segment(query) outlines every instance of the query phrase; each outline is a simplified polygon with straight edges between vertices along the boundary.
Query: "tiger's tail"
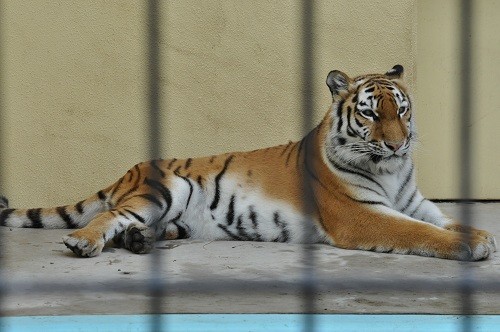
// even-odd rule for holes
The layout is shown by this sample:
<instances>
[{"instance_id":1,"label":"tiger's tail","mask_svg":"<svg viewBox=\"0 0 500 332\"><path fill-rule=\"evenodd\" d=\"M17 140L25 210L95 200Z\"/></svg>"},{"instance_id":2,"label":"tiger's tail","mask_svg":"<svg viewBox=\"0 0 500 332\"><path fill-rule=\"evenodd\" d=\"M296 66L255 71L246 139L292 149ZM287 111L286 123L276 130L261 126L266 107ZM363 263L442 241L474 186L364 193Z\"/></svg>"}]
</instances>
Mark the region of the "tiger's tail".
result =
<instances>
[{"instance_id":1,"label":"tiger's tail","mask_svg":"<svg viewBox=\"0 0 500 332\"><path fill-rule=\"evenodd\" d=\"M0 226L4 226L18 228L36 228L59 229L68 229L81 228L85 226L98 214L108 210L107 197L106 191L99 191L99 192L73 205L62 206L49 208L15 209L9 208L8 199L0 195Z\"/></svg>"}]
</instances>

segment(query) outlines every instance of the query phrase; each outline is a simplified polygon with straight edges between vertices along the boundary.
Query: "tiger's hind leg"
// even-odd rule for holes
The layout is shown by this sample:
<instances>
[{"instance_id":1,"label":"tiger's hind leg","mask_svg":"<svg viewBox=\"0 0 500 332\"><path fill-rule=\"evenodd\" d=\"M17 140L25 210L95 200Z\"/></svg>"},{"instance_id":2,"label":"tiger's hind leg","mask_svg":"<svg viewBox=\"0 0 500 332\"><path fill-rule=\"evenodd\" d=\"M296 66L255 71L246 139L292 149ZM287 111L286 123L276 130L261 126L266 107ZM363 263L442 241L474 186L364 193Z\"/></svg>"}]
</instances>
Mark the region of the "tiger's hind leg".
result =
<instances>
[{"instance_id":1,"label":"tiger's hind leg","mask_svg":"<svg viewBox=\"0 0 500 332\"><path fill-rule=\"evenodd\" d=\"M79 229L64 237L63 240L64 244L78 256L83 257L91 257L99 255L102 251L106 243L120 234L125 232L128 226L132 224L130 220L125 216L121 216L115 211L112 210L99 215L89 223L86 227Z\"/></svg>"},{"instance_id":2,"label":"tiger's hind leg","mask_svg":"<svg viewBox=\"0 0 500 332\"><path fill-rule=\"evenodd\" d=\"M160 236L162 231L168 232L170 228L166 226L173 223L178 227L177 238L188 232L181 225L180 219L196 195L194 194L195 187L191 180L171 172L163 172L155 177L141 179L141 184L131 188L128 184L116 190L114 195L109 201L110 210L99 215L86 226L68 235L64 240L65 245L80 257L91 257L99 254L107 242L122 234L118 239L122 246L136 253L146 253L152 250L156 236Z\"/></svg>"},{"instance_id":3,"label":"tiger's hind leg","mask_svg":"<svg viewBox=\"0 0 500 332\"><path fill-rule=\"evenodd\" d=\"M135 253L147 253L152 249L155 238L155 232L147 226L156 222L161 214L163 209L156 205L147 202L138 195L126 201L121 205L99 215L83 228L75 231L63 238L64 244L77 255L81 257L91 257L99 255L107 242L122 237L122 243L124 247Z\"/></svg>"}]
</instances>

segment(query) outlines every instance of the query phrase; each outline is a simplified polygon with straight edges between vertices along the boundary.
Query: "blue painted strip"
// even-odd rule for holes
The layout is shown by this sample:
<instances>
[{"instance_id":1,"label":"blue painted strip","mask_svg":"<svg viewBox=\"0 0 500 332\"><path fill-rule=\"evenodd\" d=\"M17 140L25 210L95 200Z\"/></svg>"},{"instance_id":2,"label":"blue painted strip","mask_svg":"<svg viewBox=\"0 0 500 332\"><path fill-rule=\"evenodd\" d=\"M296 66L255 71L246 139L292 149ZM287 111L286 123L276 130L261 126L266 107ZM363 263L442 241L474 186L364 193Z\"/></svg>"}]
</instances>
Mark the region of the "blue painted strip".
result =
<instances>
[{"instance_id":1,"label":"blue painted strip","mask_svg":"<svg viewBox=\"0 0 500 332\"><path fill-rule=\"evenodd\" d=\"M166 314L161 316L165 332L256 332L303 331L304 315L300 314ZM367 331L376 332L453 332L460 331L464 317L451 315L372 315L350 314L327 314L323 315L315 315L315 331L320 332L334 331L351 332ZM148 331L152 315L91 315L89 316L48 316L4 317L0 318L0 331L5 332L36 332L40 331L63 332L117 332L121 331L132 332L139 332ZM472 318L472 332L491 332L500 330L500 315L479 315Z\"/></svg>"}]
</instances>

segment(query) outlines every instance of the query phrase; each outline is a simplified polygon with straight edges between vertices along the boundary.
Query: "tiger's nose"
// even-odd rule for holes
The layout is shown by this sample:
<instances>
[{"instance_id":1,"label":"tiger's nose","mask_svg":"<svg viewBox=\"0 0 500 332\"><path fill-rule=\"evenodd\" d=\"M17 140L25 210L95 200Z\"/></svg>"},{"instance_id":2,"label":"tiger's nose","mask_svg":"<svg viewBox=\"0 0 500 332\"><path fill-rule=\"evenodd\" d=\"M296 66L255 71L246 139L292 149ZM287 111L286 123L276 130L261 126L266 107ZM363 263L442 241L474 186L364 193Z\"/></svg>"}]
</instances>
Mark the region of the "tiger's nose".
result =
<instances>
[{"instance_id":1,"label":"tiger's nose","mask_svg":"<svg viewBox=\"0 0 500 332\"><path fill-rule=\"evenodd\" d=\"M397 141L399 142L389 141L391 142L384 141L384 143L388 149L389 148L392 151L397 151L403 146L404 142L405 141Z\"/></svg>"}]
</instances>

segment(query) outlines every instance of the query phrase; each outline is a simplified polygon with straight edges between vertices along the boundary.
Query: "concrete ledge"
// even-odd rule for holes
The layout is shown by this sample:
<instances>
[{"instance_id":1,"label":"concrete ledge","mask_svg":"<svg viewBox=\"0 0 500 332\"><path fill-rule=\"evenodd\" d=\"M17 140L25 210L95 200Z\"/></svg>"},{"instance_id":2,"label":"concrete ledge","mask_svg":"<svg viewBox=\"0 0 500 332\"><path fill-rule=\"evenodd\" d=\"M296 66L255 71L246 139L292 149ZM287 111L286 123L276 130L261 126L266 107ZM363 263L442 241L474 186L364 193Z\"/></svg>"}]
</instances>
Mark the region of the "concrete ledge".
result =
<instances>
[{"instance_id":1,"label":"concrete ledge","mask_svg":"<svg viewBox=\"0 0 500 332\"><path fill-rule=\"evenodd\" d=\"M150 256L135 255L123 249L108 248L98 257L87 259L77 258L62 244L61 239L68 230L46 230L1 228L2 275L6 280L24 282L29 285L30 293L13 291L2 299L2 315L10 316L113 314L140 314L151 313L150 298L147 293L133 291L149 280L152 260ZM196 282L202 279L242 281L241 291L231 292L207 290L201 293L191 292L175 293L163 299L160 312L169 313L302 313L305 309L299 290L283 292L268 290L261 292L253 288L251 281L272 281L299 282L302 277L302 246L289 244L252 242L208 242L181 240L158 242L157 248L161 261L160 274L172 282ZM394 278L415 278L443 281L459 278L465 266L470 267L478 280L498 280L499 256L496 252L490 260L468 263L421 257L344 250L325 245L314 245L318 278L325 279L329 277L350 279L360 277L378 280L390 280ZM316 313L395 313L458 314L462 311L460 294L443 292L421 292L410 287L405 291L360 290L356 291L322 291L316 294ZM473 206L477 227L489 230L500 240L500 225L497 221L500 210L500 204L477 204ZM500 314L500 297L497 293L482 292L474 295L474 312L480 314ZM31 292L40 282L75 282L83 288L70 291ZM103 283L130 284L130 291L110 292L101 290ZM440 204L449 215L455 215L459 212L454 204ZM98 288L94 291L88 291L94 286Z\"/></svg>"}]
</instances>

